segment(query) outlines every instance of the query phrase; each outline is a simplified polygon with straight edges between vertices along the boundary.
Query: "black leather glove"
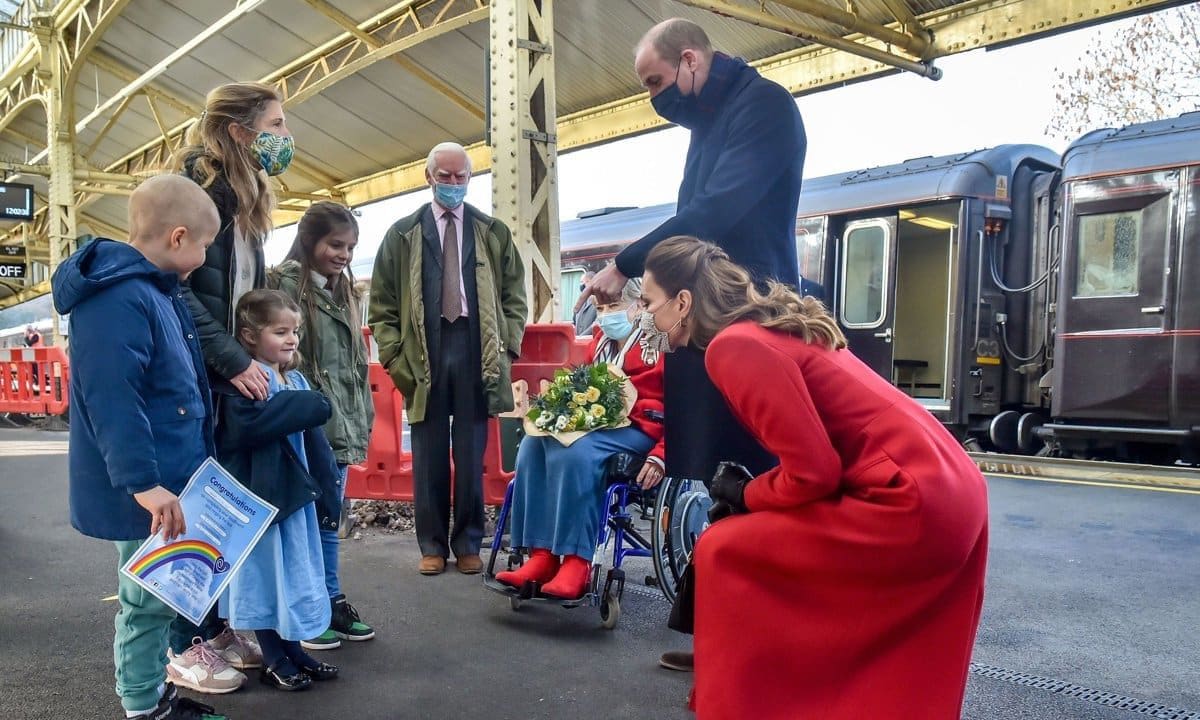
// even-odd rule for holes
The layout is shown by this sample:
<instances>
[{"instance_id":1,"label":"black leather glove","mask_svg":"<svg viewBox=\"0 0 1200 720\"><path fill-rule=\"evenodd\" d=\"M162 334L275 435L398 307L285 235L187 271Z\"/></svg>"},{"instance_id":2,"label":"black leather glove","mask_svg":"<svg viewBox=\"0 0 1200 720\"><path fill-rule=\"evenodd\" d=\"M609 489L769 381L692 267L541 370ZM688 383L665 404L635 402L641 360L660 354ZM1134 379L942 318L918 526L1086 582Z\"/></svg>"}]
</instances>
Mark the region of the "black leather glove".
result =
<instances>
[{"instance_id":1,"label":"black leather glove","mask_svg":"<svg viewBox=\"0 0 1200 720\"><path fill-rule=\"evenodd\" d=\"M745 486L753 477L747 469L738 463L724 461L719 464L709 488L709 493L714 502L708 513L710 524L733 514L740 514L748 512L744 499Z\"/></svg>"}]
</instances>

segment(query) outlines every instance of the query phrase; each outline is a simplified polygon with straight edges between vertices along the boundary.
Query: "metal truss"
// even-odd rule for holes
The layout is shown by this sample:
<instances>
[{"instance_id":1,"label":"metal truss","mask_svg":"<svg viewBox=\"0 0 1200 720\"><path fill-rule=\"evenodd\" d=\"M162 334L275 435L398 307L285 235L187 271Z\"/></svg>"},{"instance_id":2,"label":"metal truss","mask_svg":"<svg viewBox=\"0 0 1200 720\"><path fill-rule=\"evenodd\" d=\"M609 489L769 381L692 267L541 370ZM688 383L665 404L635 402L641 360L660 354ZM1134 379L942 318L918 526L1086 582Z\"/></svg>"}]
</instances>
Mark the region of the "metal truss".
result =
<instances>
[{"instance_id":1,"label":"metal truss","mask_svg":"<svg viewBox=\"0 0 1200 720\"><path fill-rule=\"evenodd\" d=\"M555 73L553 61L553 0L493 0L491 7L491 119L490 132L493 160L493 215L509 226L526 266L526 288L533 322L554 322L559 308L558 281L560 262L558 223Z\"/></svg>"}]
</instances>

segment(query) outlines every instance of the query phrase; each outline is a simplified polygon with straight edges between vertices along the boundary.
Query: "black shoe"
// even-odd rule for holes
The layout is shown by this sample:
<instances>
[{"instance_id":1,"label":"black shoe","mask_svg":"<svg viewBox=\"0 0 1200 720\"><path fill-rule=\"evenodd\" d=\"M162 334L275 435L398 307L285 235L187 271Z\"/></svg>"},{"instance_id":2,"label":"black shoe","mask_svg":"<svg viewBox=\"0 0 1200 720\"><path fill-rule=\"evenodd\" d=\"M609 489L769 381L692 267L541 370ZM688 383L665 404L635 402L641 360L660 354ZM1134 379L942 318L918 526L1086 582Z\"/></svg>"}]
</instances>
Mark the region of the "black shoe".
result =
<instances>
[{"instance_id":1,"label":"black shoe","mask_svg":"<svg viewBox=\"0 0 1200 720\"><path fill-rule=\"evenodd\" d=\"M181 696L168 717L171 720L227 720L225 715L217 714L213 707Z\"/></svg>"},{"instance_id":2,"label":"black shoe","mask_svg":"<svg viewBox=\"0 0 1200 720\"><path fill-rule=\"evenodd\" d=\"M167 683L165 691L154 709L146 713L136 716L136 720L227 720L226 716L217 714L212 707L187 698L178 697L176 686L172 683Z\"/></svg>"},{"instance_id":3,"label":"black shoe","mask_svg":"<svg viewBox=\"0 0 1200 720\"><path fill-rule=\"evenodd\" d=\"M363 641L372 639L375 635L375 631L368 625L362 622L358 612L346 599L343 594L331 599L331 618L330 627L339 639L351 641Z\"/></svg>"},{"instance_id":4,"label":"black shoe","mask_svg":"<svg viewBox=\"0 0 1200 720\"><path fill-rule=\"evenodd\" d=\"M313 660L313 664L303 663L296 663L301 672L309 676L313 680L320 681L335 680L339 675L339 667L330 664Z\"/></svg>"},{"instance_id":5,"label":"black shoe","mask_svg":"<svg viewBox=\"0 0 1200 720\"><path fill-rule=\"evenodd\" d=\"M302 671L296 670L294 665L290 661L282 660L262 670L260 676L260 681L264 684L283 691L296 691L308 689L313 681L309 675ZM286 674L288 670L296 671L290 674Z\"/></svg>"}]
</instances>

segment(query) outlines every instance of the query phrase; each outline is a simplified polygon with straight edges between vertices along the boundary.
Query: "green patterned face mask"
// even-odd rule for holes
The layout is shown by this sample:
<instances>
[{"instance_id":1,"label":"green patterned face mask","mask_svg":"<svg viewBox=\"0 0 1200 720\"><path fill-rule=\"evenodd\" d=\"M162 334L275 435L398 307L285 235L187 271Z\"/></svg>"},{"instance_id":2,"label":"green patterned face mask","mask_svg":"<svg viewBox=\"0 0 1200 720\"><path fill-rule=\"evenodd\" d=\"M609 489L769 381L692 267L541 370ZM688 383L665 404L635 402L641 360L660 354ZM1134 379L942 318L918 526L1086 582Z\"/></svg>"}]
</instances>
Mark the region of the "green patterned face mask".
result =
<instances>
[{"instance_id":1,"label":"green patterned face mask","mask_svg":"<svg viewBox=\"0 0 1200 720\"><path fill-rule=\"evenodd\" d=\"M268 175L275 176L283 173L288 167L293 158L294 152L294 141L292 137L277 135L263 130L251 144L250 151Z\"/></svg>"}]
</instances>

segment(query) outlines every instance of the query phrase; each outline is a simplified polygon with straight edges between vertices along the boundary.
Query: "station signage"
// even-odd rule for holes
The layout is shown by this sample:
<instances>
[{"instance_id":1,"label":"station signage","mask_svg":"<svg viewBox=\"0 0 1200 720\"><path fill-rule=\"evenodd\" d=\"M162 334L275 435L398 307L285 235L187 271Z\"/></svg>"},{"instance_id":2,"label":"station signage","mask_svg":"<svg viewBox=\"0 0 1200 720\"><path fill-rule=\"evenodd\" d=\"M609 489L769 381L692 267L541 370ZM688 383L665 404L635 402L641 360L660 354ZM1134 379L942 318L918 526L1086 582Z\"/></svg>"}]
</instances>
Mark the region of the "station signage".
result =
<instances>
[{"instance_id":1,"label":"station signage","mask_svg":"<svg viewBox=\"0 0 1200 720\"><path fill-rule=\"evenodd\" d=\"M0 221L9 220L18 220L25 221L32 220L34 215L34 189L32 185L16 183L0 183Z\"/></svg>"},{"instance_id":2,"label":"station signage","mask_svg":"<svg viewBox=\"0 0 1200 720\"><path fill-rule=\"evenodd\" d=\"M26 255L25 248L21 246L3 245L0 249L0 280L7 279L24 279L26 275Z\"/></svg>"}]
</instances>

